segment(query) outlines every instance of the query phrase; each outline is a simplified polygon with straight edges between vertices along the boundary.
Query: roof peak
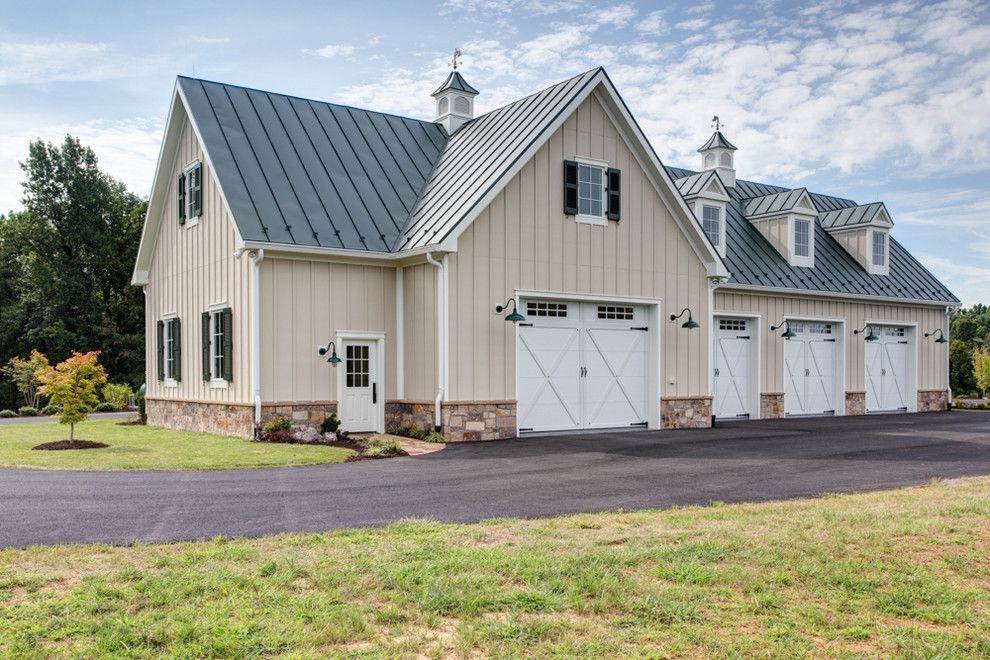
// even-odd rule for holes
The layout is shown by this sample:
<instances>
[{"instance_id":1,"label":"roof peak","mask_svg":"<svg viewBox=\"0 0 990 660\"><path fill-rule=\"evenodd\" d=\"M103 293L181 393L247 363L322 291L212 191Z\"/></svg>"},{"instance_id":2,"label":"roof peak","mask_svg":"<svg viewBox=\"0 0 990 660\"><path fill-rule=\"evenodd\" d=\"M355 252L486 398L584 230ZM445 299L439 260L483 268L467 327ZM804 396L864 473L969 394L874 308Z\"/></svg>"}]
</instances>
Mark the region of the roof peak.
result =
<instances>
[{"instance_id":1,"label":"roof peak","mask_svg":"<svg viewBox=\"0 0 990 660\"><path fill-rule=\"evenodd\" d=\"M449 89L452 89L475 95L480 93L469 84L466 81L459 71L453 70L447 77L440 87L430 95L435 96Z\"/></svg>"},{"instance_id":2,"label":"roof peak","mask_svg":"<svg viewBox=\"0 0 990 660\"><path fill-rule=\"evenodd\" d=\"M738 150L732 143L727 140L720 130L716 130L701 148L697 149L700 153L710 149L719 148L731 150L733 151Z\"/></svg>"}]
</instances>

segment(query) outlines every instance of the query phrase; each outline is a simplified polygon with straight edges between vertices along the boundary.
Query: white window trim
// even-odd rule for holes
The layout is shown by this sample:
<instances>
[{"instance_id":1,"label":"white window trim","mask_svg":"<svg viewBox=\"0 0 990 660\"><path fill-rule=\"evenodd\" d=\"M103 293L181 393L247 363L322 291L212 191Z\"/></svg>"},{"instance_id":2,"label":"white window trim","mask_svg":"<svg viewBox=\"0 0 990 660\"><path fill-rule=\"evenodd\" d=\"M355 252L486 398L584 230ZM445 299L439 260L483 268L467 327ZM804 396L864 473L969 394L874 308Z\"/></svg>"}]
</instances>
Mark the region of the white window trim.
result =
<instances>
[{"instance_id":1,"label":"white window trim","mask_svg":"<svg viewBox=\"0 0 990 660\"><path fill-rule=\"evenodd\" d=\"M602 212L601 216L597 216L585 214L581 214L580 211L575 215L575 222L599 226L608 226L607 212L608 206L607 183L608 171L610 164L606 161L586 157L576 156L573 160L581 165L602 168ZM580 193L578 193L578 207L580 210ZM578 178L580 186L580 174Z\"/></svg>"},{"instance_id":2,"label":"white window trim","mask_svg":"<svg viewBox=\"0 0 990 660\"><path fill-rule=\"evenodd\" d=\"M890 239L889 232L886 228L882 229L878 228L870 228L867 234L866 260L868 273L876 275L889 275L890 253ZM875 264L873 258L873 244L875 234L885 234L885 263L881 267Z\"/></svg>"},{"instance_id":3,"label":"white window trim","mask_svg":"<svg viewBox=\"0 0 990 660\"><path fill-rule=\"evenodd\" d=\"M182 171L182 175L185 179L185 189L186 217L185 222L182 226L187 229L197 226L202 215L202 204L201 202L199 213L195 216L191 216L190 211L191 190L189 176L192 170L200 165L200 190L202 191L203 184L202 167L202 163L198 160L194 160L186 165Z\"/></svg>"},{"instance_id":4,"label":"white window trim","mask_svg":"<svg viewBox=\"0 0 990 660\"><path fill-rule=\"evenodd\" d=\"M172 313L164 314L160 319L164 324L162 339L163 352L162 367L164 372L163 387L170 388L177 388L179 383L173 378L168 365L167 339L169 331L169 322L178 318L178 313Z\"/></svg>"},{"instance_id":5,"label":"white window trim","mask_svg":"<svg viewBox=\"0 0 990 660\"><path fill-rule=\"evenodd\" d=\"M707 239L707 233L704 229L704 206L718 207L720 210L719 244L714 246L720 256L726 257L726 236L727 214L727 203L720 201L716 201L710 196L699 196L695 206L695 212L701 226L703 232Z\"/></svg>"},{"instance_id":6,"label":"white window trim","mask_svg":"<svg viewBox=\"0 0 990 660\"><path fill-rule=\"evenodd\" d=\"M790 256L789 262L791 266L802 267L815 267L815 223L812 218L800 216L789 216L788 221L788 231L789 239L788 241ZM808 222L809 228L809 254L806 256L798 256L796 253L796 224L799 220Z\"/></svg>"}]
</instances>

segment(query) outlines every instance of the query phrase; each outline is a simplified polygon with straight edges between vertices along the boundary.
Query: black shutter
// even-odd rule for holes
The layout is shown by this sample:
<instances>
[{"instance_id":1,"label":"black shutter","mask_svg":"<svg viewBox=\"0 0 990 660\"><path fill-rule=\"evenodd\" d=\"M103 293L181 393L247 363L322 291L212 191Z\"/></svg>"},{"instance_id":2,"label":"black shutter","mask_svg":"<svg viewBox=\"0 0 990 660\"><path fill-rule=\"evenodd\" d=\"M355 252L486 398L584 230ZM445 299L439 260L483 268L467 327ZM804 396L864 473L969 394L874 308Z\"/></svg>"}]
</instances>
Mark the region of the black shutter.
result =
<instances>
[{"instance_id":1,"label":"black shutter","mask_svg":"<svg viewBox=\"0 0 990 660\"><path fill-rule=\"evenodd\" d=\"M620 199L621 183L620 170L609 168L607 171L607 197L608 201L607 214L608 220L618 221L620 218Z\"/></svg>"},{"instance_id":2,"label":"black shutter","mask_svg":"<svg viewBox=\"0 0 990 660\"><path fill-rule=\"evenodd\" d=\"M157 343L157 379L160 381L164 380L164 322L160 319L157 323L156 345Z\"/></svg>"},{"instance_id":3,"label":"black shutter","mask_svg":"<svg viewBox=\"0 0 990 660\"><path fill-rule=\"evenodd\" d=\"M177 181L178 191L178 196L177 200L178 204L178 219L180 225L185 224L186 216L186 178L184 174L180 174Z\"/></svg>"},{"instance_id":4,"label":"black shutter","mask_svg":"<svg viewBox=\"0 0 990 660\"><path fill-rule=\"evenodd\" d=\"M233 355L232 350L232 312L231 308L224 308L221 313L223 338L223 358L222 371L223 377L227 382L232 382L232 359Z\"/></svg>"},{"instance_id":5,"label":"black shutter","mask_svg":"<svg viewBox=\"0 0 990 660\"><path fill-rule=\"evenodd\" d=\"M578 163L574 161L564 161L564 180L563 184L564 202L564 213L568 215L576 215L578 212Z\"/></svg>"},{"instance_id":6,"label":"black shutter","mask_svg":"<svg viewBox=\"0 0 990 660\"><path fill-rule=\"evenodd\" d=\"M173 324L172 332L173 350L174 357L172 378L177 382L181 381L181 341L180 318L174 318L169 321Z\"/></svg>"},{"instance_id":7,"label":"black shutter","mask_svg":"<svg viewBox=\"0 0 990 660\"><path fill-rule=\"evenodd\" d=\"M192 197L192 203L195 217L201 216L202 197L201 174L201 165L197 164L191 173L193 182L191 191Z\"/></svg>"},{"instance_id":8,"label":"black shutter","mask_svg":"<svg viewBox=\"0 0 990 660\"><path fill-rule=\"evenodd\" d=\"M210 312L203 312L201 316L202 356L202 380L209 381L211 377L210 330Z\"/></svg>"}]
</instances>

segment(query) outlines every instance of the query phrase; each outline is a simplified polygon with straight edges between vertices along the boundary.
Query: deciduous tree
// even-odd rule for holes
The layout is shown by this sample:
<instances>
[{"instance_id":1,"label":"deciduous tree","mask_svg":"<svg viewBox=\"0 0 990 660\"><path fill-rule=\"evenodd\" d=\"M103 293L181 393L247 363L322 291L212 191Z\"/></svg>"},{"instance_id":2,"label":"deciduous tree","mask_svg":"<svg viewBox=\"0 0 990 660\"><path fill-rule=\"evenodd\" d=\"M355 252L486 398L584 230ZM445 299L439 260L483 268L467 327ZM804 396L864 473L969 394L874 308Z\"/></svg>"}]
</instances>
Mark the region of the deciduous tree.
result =
<instances>
[{"instance_id":1,"label":"deciduous tree","mask_svg":"<svg viewBox=\"0 0 990 660\"><path fill-rule=\"evenodd\" d=\"M85 420L90 412L100 401L96 390L106 382L106 372L98 362L98 350L82 354L74 351L72 356L54 367L49 366L41 372L42 387L40 392L50 397L53 404L61 407L58 417L60 424L70 424L70 443L74 442L74 425Z\"/></svg>"},{"instance_id":2,"label":"deciduous tree","mask_svg":"<svg viewBox=\"0 0 990 660\"><path fill-rule=\"evenodd\" d=\"M11 358L6 366L1 371L11 379L24 398L25 405L34 408L39 408L40 393L39 389L42 384L40 377L41 373L49 366L49 361L45 355L36 350L32 350L29 359Z\"/></svg>"}]
</instances>

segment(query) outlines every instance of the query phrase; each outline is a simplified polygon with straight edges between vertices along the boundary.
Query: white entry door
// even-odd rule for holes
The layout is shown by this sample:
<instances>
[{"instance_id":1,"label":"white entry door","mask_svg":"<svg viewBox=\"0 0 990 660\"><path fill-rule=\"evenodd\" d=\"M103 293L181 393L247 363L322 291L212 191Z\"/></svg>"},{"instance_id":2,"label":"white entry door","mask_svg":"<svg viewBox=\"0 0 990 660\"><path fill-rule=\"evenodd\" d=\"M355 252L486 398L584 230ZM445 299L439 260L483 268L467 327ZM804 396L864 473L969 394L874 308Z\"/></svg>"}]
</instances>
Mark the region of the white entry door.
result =
<instances>
[{"instance_id":1,"label":"white entry door","mask_svg":"<svg viewBox=\"0 0 990 660\"><path fill-rule=\"evenodd\" d=\"M715 362L713 375L714 391L713 413L717 418L750 417L753 399L751 378L753 341L751 331L752 320L741 318L718 318L715 336Z\"/></svg>"},{"instance_id":2,"label":"white entry door","mask_svg":"<svg viewBox=\"0 0 990 660\"><path fill-rule=\"evenodd\" d=\"M788 325L796 336L785 340L785 362L784 366L785 392L784 410L786 415L812 415L835 414L837 361L840 357L837 349L836 326L830 323L821 322L793 321Z\"/></svg>"},{"instance_id":3,"label":"white entry door","mask_svg":"<svg viewBox=\"0 0 990 660\"><path fill-rule=\"evenodd\" d=\"M896 326L874 326L873 331L879 338L875 341L866 343L865 349L866 371L866 412L903 411L908 410L909 394L909 333L907 328Z\"/></svg>"},{"instance_id":4,"label":"white entry door","mask_svg":"<svg viewBox=\"0 0 990 660\"><path fill-rule=\"evenodd\" d=\"M646 309L639 306L555 301L524 301L521 311L527 319L519 324L518 367L518 422L520 431L538 431L586 428L611 428L646 424L648 417L648 331L646 325Z\"/></svg>"},{"instance_id":5,"label":"white entry door","mask_svg":"<svg viewBox=\"0 0 990 660\"><path fill-rule=\"evenodd\" d=\"M371 432L379 430L380 408L383 404L383 394L379 380L378 369L377 342L372 340L342 340L343 362L337 368L343 368L341 392L339 396L338 413L342 429L353 432Z\"/></svg>"}]
</instances>

